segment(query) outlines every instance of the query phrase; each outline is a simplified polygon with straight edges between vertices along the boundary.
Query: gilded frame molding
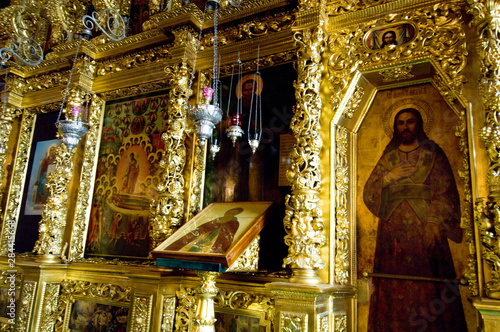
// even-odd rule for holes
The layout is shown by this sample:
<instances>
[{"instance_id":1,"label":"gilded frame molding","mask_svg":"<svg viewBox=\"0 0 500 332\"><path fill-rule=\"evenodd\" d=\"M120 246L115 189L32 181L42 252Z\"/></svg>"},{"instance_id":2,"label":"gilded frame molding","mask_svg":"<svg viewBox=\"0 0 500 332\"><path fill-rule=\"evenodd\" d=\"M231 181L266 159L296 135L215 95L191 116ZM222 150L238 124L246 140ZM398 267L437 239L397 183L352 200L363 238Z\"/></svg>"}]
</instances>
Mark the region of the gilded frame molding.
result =
<instances>
[{"instance_id":1,"label":"gilded frame molding","mask_svg":"<svg viewBox=\"0 0 500 332\"><path fill-rule=\"evenodd\" d=\"M354 24L332 28L329 32L328 46L330 55L328 61L330 109L322 113L322 123L329 123L331 151L329 163L331 181L330 186L331 200L334 205L330 213L331 225L330 242L335 244L329 272L331 282L347 285L356 283L356 208L355 197L356 133L377 91L430 82L460 119L460 125L455 134L459 137L462 160L458 173L464 185L461 226L464 230L469 255L464 273L471 295L478 295L479 291L476 251L473 197L478 194L473 191L470 166L475 164L473 155L472 120L470 104L462 94L462 86L465 81L462 71L466 65L467 55L462 15L463 7L456 3L426 5L386 16L370 11L376 19L361 23L353 19ZM415 28L415 34L410 42L390 49L368 50L364 42L371 31L401 24L412 24ZM352 314L351 323L356 324Z\"/></svg>"}]
</instances>

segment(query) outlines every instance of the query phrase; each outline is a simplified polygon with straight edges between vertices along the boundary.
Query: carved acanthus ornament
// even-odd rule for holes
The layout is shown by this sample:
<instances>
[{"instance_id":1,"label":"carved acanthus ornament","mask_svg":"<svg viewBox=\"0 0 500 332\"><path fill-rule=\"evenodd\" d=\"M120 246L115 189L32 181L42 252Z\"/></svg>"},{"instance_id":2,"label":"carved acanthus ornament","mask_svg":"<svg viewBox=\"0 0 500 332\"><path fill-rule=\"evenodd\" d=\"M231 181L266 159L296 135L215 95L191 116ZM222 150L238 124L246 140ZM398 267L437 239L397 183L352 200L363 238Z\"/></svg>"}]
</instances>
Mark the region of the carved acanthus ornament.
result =
<instances>
[{"instance_id":1,"label":"carved acanthus ornament","mask_svg":"<svg viewBox=\"0 0 500 332\"><path fill-rule=\"evenodd\" d=\"M150 297L135 296L134 298L132 311L131 328L132 331L143 332L150 331L150 318L152 306L152 298Z\"/></svg>"},{"instance_id":2,"label":"carved acanthus ornament","mask_svg":"<svg viewBox=\"0 0 500 332\"><path fill-rule=\"evenodd\" d=\"M12 122L14 118L20 115L20 111L11 106L6 105L5 109L3 109L3 105L1 105L2 109L0 116L0 180L0 202L3 196L5 187L4 183L5 175L6 158L9 151L7 146L12 128ZM0 217L2 210L0 206Z\"/></svg>"},{"instance_id":3,"label":"carved acanthus ornament","mask_svg":"<svg viewBox=\"0 0 500 332\"><path fill-rule=\"evenodd\" d=\"M57 308L57 300L59 293L60 287L60 283L47 283L43 285L43 295L42 314L37 331L44 332L50 332L54 331L54 326L56 318Z\"/></svg>"},{"instance_id":4,"label":"carved acanthus ornament","mask_svg":"<svg viewBox=\"0 0 500 332\"><path fill-rule=\"evenodd\" d=\"M2 227L0 254L6 256L8 252L8 246L10 235L9 230L18 228L17 227L18 218L17 218L20 208L24 183L24 180L27 168L29 152L31 147L30 143L32 133L34 129L35 116L34 112L30 112L29 110L25 110L23 116L20 132L19 142L17 150L17 155L13 169L10 190L11 194L6 204L6 209Z\"/></svg>"},{"instance_id":5,"label":"carved acanthus ornament","mask_svg":"<svg viewBox=\"0 0 500 332\"><path fill-rule=\"evenodd\" d=\"M341 27L331 22L328 45L331 55L328 63L330 98L333 115L340 111L344 114L351 114L350 108L340 110L344 98L349 98L349 86L358 71L380 66L397 64L394 68L382 69L379 73L390 80L408 78L412 70L405 64L397 66L398 62L406 62L411 59L430 59L437 68L441 78L447 82L451 93L456 96L460 95L465 78L461 73L465 66L467 53L460 6L456 4L442 3L426 7L406 10L400 13L396 13L361 24ZM346 202L349 189L349 181L347 157L347 133L344 127L338 127L336 134L337 143L335 177L337 194L335 207L337 223L336 227L335 266L334 276L337 283L349 283L349 223L350 217ZM412 41L393 48L372 50L365 46L365 38L374 30L398 24L412 24L415 28L415 34ZM358 1L337 1L328 5L335 5L337 14L355 9L362 4ZM377 12L381 17L384 13ZM470 183L467 178L465 183Z\"/></svg>"},{"instance_id":6,"label":"carved acanthus ornament","mask_svg":"<svg viewBox=\"0 0 500 332\"><path fill-rule=\"evenodd\" d=\"M498 236L500 228L500 112L498 107L500 101L500 4L496 1L480 1L468 0L469 13L473 15L473 20L471 24L477 28L478 43L476 49L481 65L480 69L481 73L479 87L485 113L485 124L480 132L480 136L484 143L489 163L487 178L487 182L490 192L487 199L483 198L478 199L476 203L477 221L482 242L482 257L488 264L490 268L489 277L486 277L486 295L496 299L500 299L500 240Z\"/></svg>"},{"instance_id":7,"label":"carved acanthus ornament","mask_svg":"<svg viewBox=\"0 0 500 332\"><path fill-rule=\"evenodd\" d=\"M114 9L115 10L121 15L129 15L130 13L132 0L92 0L92 4L94 5L95 9L98 13L102 13L105 9L110 8Z\"/></svg>"},{"instance_id":8,"label":"carved acanthus ornament","mask_svg":"<svg viewBox=\"0 0 500 332\"><path fill-rule=\"evenodd\" d=\"M30 320L31 311L34 301L35 296L35 292L37 284L36 282L24 282L21 293L20 298L16 320L16 331L21 332L28 332L28 324Z\"/></svg>"},{"instance_id":9,"label":"carved acanthus ornament","mask_svg":"<svg viewBox=\"0 0 500 332\"><path fill-rule=\"evenodd\" d=\"M173 332L174 324L176 298L175 300L175 297L168 296L170 297L164 297L163 299L162 312L162 316L160 330L162 332Z\"/></svg>"},{"instance_id":10,"label":"carved acanthus ornament","mask_svg":"<svg viewBox=\"0 0 500 332\"><path fill-rule=\"evenodd\" d=\"M382 76L382 81L385 82L394 82L402 80L410 79L415 76L412 73L412 65L402 65L404 66L400 66L392 68L382 70L378 73Z\"/></svg>"},{"instance_id":11,"label":"carved acanthus ornament","mask_svg":"<svg viewBox=\"0 0 500 332\"><path fill-rule=\"evenodd\" d=\"M169 152L164 155L159 165L161 171L160 176L161 180L158 189L159 196L157 201L152 200L151 207L151 229L150 234L152 241L152 248L154 248L172 234L174 230L180 226L184 215L184 190L185 186L183 173L186 160L186 149L184 141L187 127L185 105L188 97L189 81L189 69L187 63L183 63L174 67L168 67L165 69L167 76L171 76L174 82L170 91L169 97L167 129L162 135L162 139L164 143L164 150Z\"/></svg>"},{"instance_id":12,"label":"carved acanthus ornament","mask_svg":"<svg viewBox=\"0 0 500 332\"><path fill-rule=\"evenodd\" d=\"M94 162L94 157L98 148L99 128L99 123L105 104L103 100L94 95L89 112L88 122L90 127L86 135L85 145L83 159L82 172L77 199L74 223L73 227L68 255L68 260L79 259L84 257L85 236L88 223L87 214L90 208L88 204L91 200L91 184L93 180L93 170L96 166Z\"/></svg>"},{"instance_id":13,"label":"carved acanthus ornament","mask_svg":"<svg viewBox=\"0 0 500 332\"><path fill-rule=\"evenodd\" d=\"M86 14L87 8L90 4L90 0L79 1L71 0L56 0L52 1L48 1L45 5L47 14L52 28L50 39L53 44L60 44L72 41L75 33L79 33L83 28L83 26L81 18Z\"/></svg>"},{"instance_id":14,"label":"carved acanthus ornament","mask_svg":"<svg viewBox=\"0 0 500 332\"><path fill-rule=\"evenodd\" d=\"M308 320L308 314L303 314L287 312L280 312L280 331L289 332L307 332Z\"/></svg>"},{"instance_id":15,"label":"carved acanthus ornament","mask_svg":"<svg viewBox=\"0 0 500 332\"><path fill-rule=\"evenodd\" d=\"M39 237L36 243L33 251L41 255L54 255L58 256L62 254L62 241L66 225L68 209L69 186L73 171L73 157L76 149L69 150L63 141L55 150L54 161L55 166L54 171L47 176L47 187L49 194L47 201L43 208L42 217L39 228ZM81 88L76 87L68 92L68 105L75 106L82 106L84 102L84 96ZM67 119L71 116L69 106L63 109Z\"/></svg>"},{"instance_id":16,"label":"carved acanthus ornament","mask_svg":"<svg viewBox=\"0 0 500 332\"><path fill-rule=\"evenodd\" d=\"M295 83L295 94L297 105L290 127L294 133L296 141L291 157L291 166L287 173L287 177L291 183L292 194L286 196L286 208L284 220L284 226L286 231L285 242L288 247L288 255L284 260L284 265L290 265L296 281L310 283L319 283L322 281L317 274L317 269L323 268L325 264L322 259L320 249L326 241L323 231L324 226L320 204L319 192L321 185L320 162L320 151L322 144L320 133L320 117L322 104L319 92L322 72L323 68L321 55L324 49L324 34L322 26L313 29L300 31L295 34L295 38L298 48L297 65L298 77Z\"/></svg>"},{"instance_id":17,"label":"carved acanthus ornament","mask_svg":"<svg viewBox=\"0 0 500 332\"><path fill-rule=\"evenodd\" d=\"M348 133L346 127L338 126L336 130L336 149L335 182L336 194L335 201L337 202L336 211L336 230L335 257L334 276L335 282L344 285L349 283L349 272L350 268L349 259L349 238L348 200L349 178L348 155Z\"/></svg>"},{"instance_id":18,"label":"carved acanthus ornament","mask_svg":"<svg viewBox=\"0 0 500 332\"><path fill-rule=\"evenodd\" d=\"M347 331L347 315L335 315L334 321L335 327L334 331L337 332L343 332Z\"/></svg>"}]
</instances>

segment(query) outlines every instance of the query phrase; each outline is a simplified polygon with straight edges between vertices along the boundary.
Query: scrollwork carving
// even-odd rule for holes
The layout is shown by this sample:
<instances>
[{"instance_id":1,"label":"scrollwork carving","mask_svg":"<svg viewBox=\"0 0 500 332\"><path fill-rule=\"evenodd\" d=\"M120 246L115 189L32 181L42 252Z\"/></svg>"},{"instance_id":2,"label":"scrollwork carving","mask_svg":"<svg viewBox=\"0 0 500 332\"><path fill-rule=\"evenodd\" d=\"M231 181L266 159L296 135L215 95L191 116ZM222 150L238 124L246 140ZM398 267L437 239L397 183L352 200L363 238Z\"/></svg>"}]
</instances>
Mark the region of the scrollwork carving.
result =
<instances>
[{"instance_id":1,"label":"scrollwork carving","mask_svg":"<svg viewBox=\"0 0 500 332\"><path fill-rule=\"evenodd\" d=\"M298 46L297 64L298 78L295 84L297 106L289 128L295 133L296 142L291 156L292 164L286 175L292 186L292 193L286 197L286 207L284 225L286 231L285 242L288 246L288 255L284 260L284 265L289 265L296 270L307 271L301 281L315 283L320 282L315 270L324 267L320 249L326 240L322 232L324 227L320 205L319 192L321 181L319 155L322 144L320 133L320 117L322 104L319 92L323 66L321 54L324 49L324 29L320 26L314 29L301 31L295 34L295 39Z\"/></svg>"},{"instance_id":2,"label":"scrollwork carving","mask_svg":"<svg viewBox=\"0 0 500 332\"><path fill-rule=\"evenodd\" d=\"M175 309L175 303L176 305L175 297L164 297L163 302L162 310L161 331L164 332L172 332L173 330L174 325Z\"/></svg>"},{"instance_id":3,"label":"scrollwork carving","mask_svg":"<svg viewBox=\"0 0 500 332\"><path fill-rule=\"evenodd\" d=\"M60 44L72 41L75 33L81 32L83 26L81 19L86 13L87 7L90 3L90 0L80 1L53 0L46 3L46 10L52 29L50 39L53 44Z\"/></svg>"},{"instance_id":4,"label":"scrollwork carving","mask_svg":"<svg viewBox=\"0 0 500 332\"><path fill-rule=\"evenodd\" d=\"M89 121L90 128L86 135L81 178L77 198L74 225L72 231L72 239L68 255L68 260L83 258L84 254L85 240L85 236L88 222L86 219L91 199L91 185L93 178L94 158L98 146L99 128L99 123L104 107L104 101L100 98L94 95L90 109L88 123Z\"/></svg>"},{"instance_id":5,"label":"scrollwork carving","mask_svg":"<svg viewBox=\"0 0 500 332\"><path fill-rule=\"evenodd\" d=\"M151 297L135 296L133 301L132 318L132 323L131 330L133 331L142 332L149 331L150 320L151 310Z\"/></svg>"},{"instance_id":6,"label":"scrollwork carving","mask_svg":"<svg viewBox=\"0 0 500 332\"><path fill-rule=\"evenodd\" d=\"M16 327L16 331L21 332L28 331L28 324L30 320L31 310L33 304L37 282L25 282L22 289L21 293L19 310L17 316Z\"/></svg>"},{"instance_id":7,"label":"scrollwork carving","mask_svg":"<svg viewBox=\"0 0 500 332\"><path fill-rule=\"evenodd\" d=\"M308 332L308 315L304 314L285 312L280 312L280 331L291 332L298 332L296 331L304 332Z\"/></svg>"},{"instance_id":8,"label":"scrollwork carving","mask_svg":"<svg viewBox=\"0 0 500 332\"><path fill-rule=\"evenodd\" d=\"M356 70L388 62L402 61L409 58L426 57L432 59L446 76L456 94L460 95L465 77L460 73L465 66L467 53L465 39L465 33L462 26L461 8L458 4L440 3L428 8L415 9L408 12L393 14L382 19L378 19L364 24L332 31L328 43L329 48L332 53L329 62L330 81L332 89L331 105L336 109L346 92L347 84ZM399 46L377 50L373 50L366 47L360 47L365 44L365 39L373 30L397 24L410 24L416 27L415 35L411 41Z\"/></svg>"},{"instance_id":9,"label":"scrollwork carving","mask_svg":"<svg viewBox=\"0 0 500 332\"><path fill-rule=\"evenodd\" d=\"M336 200L337 204L336 209L336 241L335 264L334 274L335 282L341 284L347 284L349 280L349 220L349 216L347 204L347 196L349 188L349 172L347 156L348 146L348 133L345 127L338 126L336 130L336 157L335 174Z\"/></svg>"},{"instance_id":10,"label":"scrollwork carving","mask_svg":"<svg viewBox=\"0 0 500 332\"><path fill-rule=\"evenodd\" d=\"M41 309L40 309L42 313L40 323L39 321L38 331L45 332L50 332L54 330L54 325L56 316L57 308L57 300L59 293L60 286L59 283L48 283L44 285L43 301Z\"/></svg>"},{"instance_id":11,"label":"scrollwork carving","mask_svg":"<svg viewBox=\"0 0 500 332\"><path fill-rule=\"evenodd\" d=\"M23 116L21 127L18 147L13 172L13 176L11 180L10 190L13 194L9 196L6 206L5 216L3 221L1 243L1 250L0 254L6 256L8 252L10 235L9 230L17 228L18 215L21 203L21 197L23 190L24 179L27 169L28 156L31 147L30 145L31 135L34 129L35 113L25 110Z\"/></svg>"},{"instance_id":12,"label":"scrollwork carving","mask_svg":"<svg viewBox=\"0 0 500 332\"><path fill-rule=\"evenodd\" d=\"M490 191L488 199L481 198L476 201L476 222L480 231L480 235L483 246L481 255L490 267L490 271L491 281L486 283L486 295L500 300L500 253L498 236L500 220L500 126L498 106L500 102L500 62L500 43L499 39L500 33L500 18L497 1L488 1L468 0L468 12L473 15L472 24L476 26L478 39L476 49L480 63L480 78L479 90L485 113L485 124L479 134L484 144L489 161L487 177L487 184Z\"/></svg>"},{"instance_id":13,"label":"scrollwork carving","mask_svg":"<svg viewBox=\"0 0 500 332\"><path fill-rule=\"evenodd\" d=\"M161 135L165 146L164 150L171 152L165 154L159 165L161 171L160 176L162 180L158 187L159 196L157 201L152 200L151 207L151 230L150 234L152 241L152 247L154 248L172 234L174 230L180 226L184 215L184 181L183 172L186 160L186 149L184 141L187 126L185 105L188 97L189 69L187 63L183 63L177 66L166 68L167 78L171 75L173 82L169 95L169 99L168 112L169 116L167 121L168 129Z\"/></svg>"}]
</instances>

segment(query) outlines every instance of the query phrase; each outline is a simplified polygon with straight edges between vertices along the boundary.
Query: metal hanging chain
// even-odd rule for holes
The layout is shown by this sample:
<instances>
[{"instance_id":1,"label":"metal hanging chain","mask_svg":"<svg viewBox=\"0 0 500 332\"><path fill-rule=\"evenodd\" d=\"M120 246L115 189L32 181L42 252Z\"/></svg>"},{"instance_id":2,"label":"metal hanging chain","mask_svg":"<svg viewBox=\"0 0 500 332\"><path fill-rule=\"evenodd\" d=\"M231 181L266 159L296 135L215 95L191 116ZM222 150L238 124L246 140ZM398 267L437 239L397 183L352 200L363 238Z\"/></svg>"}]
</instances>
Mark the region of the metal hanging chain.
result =
<instances>
[{"instance_id":1,"label":"metal hanging chain","mask_svg":"<svg viewBox=\"0 0 500 332\"><path fill-rule=\"evenodd\" d=\"M62 112L64 105L65 100L68 92L76 62L78 55L81 43L82 38L79 38L79 40L75 55L72 67L70 73L65 91L63 97L60 109L56 123L59 122Z\"/></svg>"},{"instance_id":2,"label":"metal hanging chain","mask_svg":"<svg viewBox=\"0 0 500 332\"><path fill-rule=\"evenodd\" d=\"M5 77L5 82L2 101L3 102L2 115L2 133L4 133L5 125L5 120L6 106L7 86L8 72L9 72L8 68L6 68Z\"/></svg>"},{"instance_id":3,"label":"metal hanging chain","mask_svg":"<svg viewBox=\"0 0 500 332\"><path fill-rule=\"evenodd\" d=\"M260 87L260 84L261 80L257 80L257 91L260 91L260 94L256 96L257 106L256 104L257 109L256 116L258 116L259 120L259 132L257 140L258 138L259 142L262 134L262 106L261 102L262 90L263 87ZM260 44L258 47L257 67L256 76L257 74L260 78L259 64L260 66Z\"/></svg>"},{"instance_id":4,"label":"metal hanging chain","mask_svg":"<svg viewBox=\"0 0 500 332\"><path fill-rule=\"evenodd\" d=\"M230 84L229 91L227 107L226 114L227 118L229 116L230 108L230 103L232 91L233 82L234 70L234 63L232 67L232 68ZM238 63L240 60L240 51L238 51Z\"/></svg>"},{"instance_id":5,"label":"metal hanging chain","mask_svg":"<svg viewBox=\"0 0 500 332\"><path fill-rule=\"evenodd\" d=\"M237 111L238 119L242 114L242 95L243 89L242 74L242 63L240 59L240 54L238 50L238 82L242 82L240 86L240 98L237 99Z\"/></svg>"},{"instance_id":6,"label":"metal hanging chain","mask_svg":"<svg viewBox=\"0 0 500 332\"><path fill-rule=\"evenodd\" d=\"M218 106L218 84L220 72L218 66L218 55L217 57L218 51L218 6L216 6L214 12L214 21L213 19L214 25L214 40L213 51L214 55L213 66L213 74L212 72L213 80L213 86L214 92L213 103L217 108Z\"/></svg>"},{"instance_id":7,"label":"metal hanging chain","mask_svg":"<svg viewBox=\"0 0 500 332\"><path fill-rule=\"evenodd\" d=\"M190 90L191 92L192 84L193 82L196 69L196 65L198 53L200 48L202 34L204 23L207 8L205 7L203 12L202 21L198 38L198 40L193 63L193 68L192 70L188 88L188 95ZM185 105L186 107L188 102L189 96L186 97Z\"/></svg>"},{"instance_id":8,"label":"metal hanging chain","mask_svg":"<svg viewBox=\"0 0 500 332\"><path fill-rule=\"evenodd\" d=\"M85 111L84 115L83 122L87 122L88 120L88 111L91 98L90 97L90 58L86 54L85 59L84 82L86 89L84 97L85 99ZM86 75L87 71L86 70L88 67L88 75Z\"/></svg>"}]
</instances>

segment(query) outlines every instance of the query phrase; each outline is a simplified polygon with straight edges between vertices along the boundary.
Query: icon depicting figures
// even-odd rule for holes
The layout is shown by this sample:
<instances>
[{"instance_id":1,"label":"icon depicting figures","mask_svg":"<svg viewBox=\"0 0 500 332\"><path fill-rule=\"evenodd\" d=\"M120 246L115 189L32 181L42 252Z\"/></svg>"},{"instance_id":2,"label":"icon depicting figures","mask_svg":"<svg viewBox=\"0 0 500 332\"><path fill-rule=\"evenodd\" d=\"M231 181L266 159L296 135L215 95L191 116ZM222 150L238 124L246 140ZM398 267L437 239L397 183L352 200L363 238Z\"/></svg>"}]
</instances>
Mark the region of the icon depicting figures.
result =
<instances>
[{"instance_id":1,"label":"icon depicting figures","mask_svg":"<svg viewBox=\"0 0 500 332\"><path fill-rule=\"evenodd\" d=\"M194 230L188 233L168 246L165 250L175 250L185 252L208 253L224 253L230 248L235 234L239 227L239 222L236 216L242 212L244 208L234 208L225 212L224 216L209 221L200 225Z\"/></svg>"},{"instance_id":2,"label":"icon depicting figures","mask_svg":"<svg viewBox=\"0 0 500 332\"><path fill-rule=\"evenodd\" d=\"M421 114L415 108L406 108L397 113L393 126L394 134L366 183L364 188L363 199L369 210L379 218L373 272L400 276L403 280L375 277L373 281L374 291L371 296L368 331L406 331L425 327L427 331L458 331L467 330L458 285L444 280L454 280L456 276L448 240L458 243L462 242L462 230L460 226L460 201L452 170L444 151L433 141L429 139L425 133ZM429 308L432 304L443 308L429 319ZM405 279L405 277L424 277L442 281L418 281Z\"/></svg>"}]
</instances>

